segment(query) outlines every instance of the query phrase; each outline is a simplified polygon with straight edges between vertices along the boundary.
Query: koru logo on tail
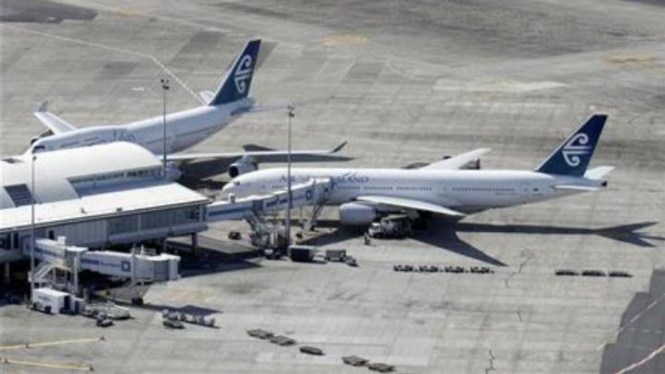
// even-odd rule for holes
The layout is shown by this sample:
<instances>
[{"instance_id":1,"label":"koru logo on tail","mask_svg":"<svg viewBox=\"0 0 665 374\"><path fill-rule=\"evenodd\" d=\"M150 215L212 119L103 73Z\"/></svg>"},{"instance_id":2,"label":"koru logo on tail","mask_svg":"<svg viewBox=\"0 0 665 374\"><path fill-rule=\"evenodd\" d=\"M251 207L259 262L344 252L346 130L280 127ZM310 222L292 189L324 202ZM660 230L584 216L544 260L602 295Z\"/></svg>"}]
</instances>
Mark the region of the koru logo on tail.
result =
<instances>
[{"instance_id":1,"label":"koru logo on tail","mask_svg":"<svg viewBox=\"0 0 665 374\"><path fill-rule=\"evenodd\" d=\"M236 88L239 93L244 93L247 89L247 84L251 76L253 60L250 55L244 55L241 59L236 70L234 74L234 80Z\"/></svg>"},{"instance_id":2,"label":"koru logo on tail","mask_svg":"<svg viewBox=\"0 0 665 374\"><path fill-rule=\"evenodd\" d=\"M564 146L562 152L564 160L568 166L572 167L576 167L580 165L581 161L580 156L586 155L591 153L592 147L588 145L589 141L589 136L584 133L578 133L571 138Z\"/></svg>"}]
</instances>

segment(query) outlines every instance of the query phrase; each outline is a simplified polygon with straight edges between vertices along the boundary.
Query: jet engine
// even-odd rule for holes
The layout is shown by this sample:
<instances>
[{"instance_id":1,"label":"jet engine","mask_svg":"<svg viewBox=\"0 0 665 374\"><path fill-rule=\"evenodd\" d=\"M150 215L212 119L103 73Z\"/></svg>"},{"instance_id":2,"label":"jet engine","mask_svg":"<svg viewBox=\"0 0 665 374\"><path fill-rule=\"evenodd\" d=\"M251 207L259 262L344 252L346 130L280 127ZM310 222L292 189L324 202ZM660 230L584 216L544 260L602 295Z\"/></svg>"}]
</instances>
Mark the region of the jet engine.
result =
<instances>
[{"instance_id":1,"label":"jet engine","mask_svg":"<svg viewBox=\"0 0 665 374\"><path fill-rule=\"evenodd\" d=\"M178 180L183 174L179 167L174 163L170 161L167 165L166 171L167 179L174 181Z\"/></svg>"},{"instance_id":2,"label":"jet engine","mask_svg":"<svg viewBox=\"0 0 665 374\"><path fill-rule=\"evenodd\" d=\"M34 144L34 143L40 139L53 135L53 133L51 130L47 130L37 135L32 137L30 141L30 145Z\"/></svg>"},{"instance_id":3,"label":"jet engine","mask_svg":"<svg viewBox=\"0 0 665 374\"><path fill-rule=\"evenodd\" d=\"M378 213L374 207L368 205L357 203L347 203L341 205L339 208L339 215L340 223L344 225L356 226L363 225L368 225L378 217Z\"/></svg>"},{"instance_id":4,"label":"jet engine","mask_svg":"<svg viewBox=\"0 0 665 374\"><path fill-rule=\"evenodd\" d=\"M256 171L258 168L258 164L254 161L248 158L243 157L237 161L231 164L228 169L228 173L230 177L234 178L240 175L245 174L249 172Z\"/></svg>"}]
</instances>

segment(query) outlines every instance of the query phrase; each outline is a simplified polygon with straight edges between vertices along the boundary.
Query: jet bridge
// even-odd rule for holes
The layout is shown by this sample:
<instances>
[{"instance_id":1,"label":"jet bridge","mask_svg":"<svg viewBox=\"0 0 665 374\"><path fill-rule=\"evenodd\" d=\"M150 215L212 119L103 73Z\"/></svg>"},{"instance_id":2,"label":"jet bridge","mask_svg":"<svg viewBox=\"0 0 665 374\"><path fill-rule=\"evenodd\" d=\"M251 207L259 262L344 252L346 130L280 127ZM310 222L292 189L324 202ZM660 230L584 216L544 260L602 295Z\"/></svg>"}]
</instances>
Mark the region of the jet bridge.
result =
<instances>
[{"instance_id":1,"label":"jet bridge","mask_svg":"<svg viewBox=\"0 0 665 374\"><path fill-rule=\"evenodd\" d=\"M67 246L65 237L58 237L58 240L40 238L35 241L35 258L42 261L35 270L35 281L39 283L51 283L55 276L50 281L47 276L57 269L73 273L73 283L64 285L68 288L73 288L74 292L78 291L78 272L87 270L113 277L130 278L132 283L145 282L160 282L180 279L178 272L180 257L168 254L152 255L147 254L142 251L138 253L125 253L109 251L90 251L85 247ZM31 251L25 248L24 255L29 256Z\"/></svg>"},{"instance_id":2,"label":"jet bridge","mask_svg":"<svg viewBox=\"0 0 665 374\"><path fill-rule=\"evenodd\" d=\"M280 190L264 195L257 195L239 199L232 196L226 201L221 201L210 204L207 208L207 222L250 219L256 216L262 217L266 215L286 210L288 206L288 190ZM307 206L316 206L321 205L326 201L329 196L331 188L331 181L326 178L324 179L314 179L305 183L293 185L291 189L292 200L291 207L295 208Z\"/></svg>"},{"instance_id":3,"label":"jet bridge","mask_svg":"<svg viewBox=\"0 0 665 374\"><path fill-rule=\"evenodd\" d=\"M265 195L257 195L239 199L231 195L227 201L215 202L207 206L207 222L234 220L246 220L253 229L254 237L253 243L260 247L269 246L272 240L273 245L277 241L276 236L283 235L282 227L268 222L264 219L268 215L278 213L288 209L288 192L285 188ZM305 183L296 184L291 187L291 207L296 208L308 206L313 206L313 216L306 224L306 229L309 229L317 218L330 194L332 186L331 180L327 178L313 179Z\"/></svg>"}]
</instances>

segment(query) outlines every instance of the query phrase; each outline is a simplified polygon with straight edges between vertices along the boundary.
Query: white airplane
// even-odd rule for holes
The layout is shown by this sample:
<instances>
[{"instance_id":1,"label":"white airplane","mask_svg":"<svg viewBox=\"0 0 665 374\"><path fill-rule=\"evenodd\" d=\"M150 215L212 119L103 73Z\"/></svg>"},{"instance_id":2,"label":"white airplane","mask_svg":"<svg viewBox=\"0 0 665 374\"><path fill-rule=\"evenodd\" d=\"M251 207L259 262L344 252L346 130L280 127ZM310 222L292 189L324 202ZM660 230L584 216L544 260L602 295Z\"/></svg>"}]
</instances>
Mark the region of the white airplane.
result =
<instances>
[{"instance_id":1,"label":"white airplane","mask_svg":"<svg viewBox=\"0 0 665 374\"><path fill-rule=\"evenodd\" d=\"M192 109L166 115L166 145L167 159L173 163L181 164L200 159L214 159L237 160L227 169L232 177L256 169L259 162L286 162L287 152L265 149L235 153L221 153L187 154L177 153L203 141L223 128L244 113L255 111L254 100L248 96L259 51L261 40L250 40L233 63L215 93L204 91L200 95L208 104ZM79 129L48 111L44 101L34 114L49 130L33 140L31 148L27 152L32 153L87 146L117 141L124 141L138 144L157 154L164 154L164 117L160 116L123 125L105 126L96 126ZM345 143L329 151L292 151L292 158L294 162L345 160L350 158L332 155L343 147Z\"/></svg>"},{"instance_id":2,"label":"white airplane","mask_svg":"<svg viewBox=\"0 0 665 374\"><path fill-rule=\"evenodd\" d=\"M292 184L303 183L313 179L330 179L331 191L325 205L339 205L340 223L347 225L367 225L384 214L399 211L427 216L433 214L459 219L469 214L491 209L508 207L557 198L579 193L597 191L607 187L607 182L603 179L614 167L602 166L586 171L607 118L606 115L597 114L592 116L533 171L493 170L461 170L465 165L476 160L490 149L479 149L450 158L416 169L334 169L292 168ZM280 168L256 171L237 177L224 187L224 192L234 194L238 197L264 194L287 186L287 170Z\"/></svg>"}]
</instances>

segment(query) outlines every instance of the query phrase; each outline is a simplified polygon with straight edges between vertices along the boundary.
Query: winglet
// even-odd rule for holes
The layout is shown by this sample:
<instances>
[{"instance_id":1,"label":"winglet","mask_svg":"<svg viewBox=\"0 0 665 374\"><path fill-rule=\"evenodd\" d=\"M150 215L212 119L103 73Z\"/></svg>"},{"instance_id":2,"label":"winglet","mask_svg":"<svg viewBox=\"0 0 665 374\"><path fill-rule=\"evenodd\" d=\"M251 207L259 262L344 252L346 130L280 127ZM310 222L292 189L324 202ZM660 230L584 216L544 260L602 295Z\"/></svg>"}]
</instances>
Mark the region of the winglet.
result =
<instances>
[{"instance_id":1,"label":"winglet","mask_svg":"<svg viewBox=\"0 0 665 374\"><path fill-rule=\"evenodd\" d=\"M35 111L36 112L40 113L47 112L48 108L48 102L49 101L45 100L41 102L40 103Z\"/></svg>"},{"instance_id":2,"label":"winglet","mask_svg":"<svg viewBox=\"0 0 665 374\"><path fill-rule=\"evenodd\" d=\"M348 141L345 141L343 142L332 150L331 151L330 153L336 153L340 151L347 145Z\"/></svg>"},{"instance_id":3,"label":"winglet","mask_svg":"<svg viewBox=\"0 0 665 374\"><path fill-rule=\"evenodd\" d=\"M254 144L246 144L242 146L242 147L245 152L249 152L266 151L273 151L276 149L267 147Z\"/></svg>"}]
</instances>

